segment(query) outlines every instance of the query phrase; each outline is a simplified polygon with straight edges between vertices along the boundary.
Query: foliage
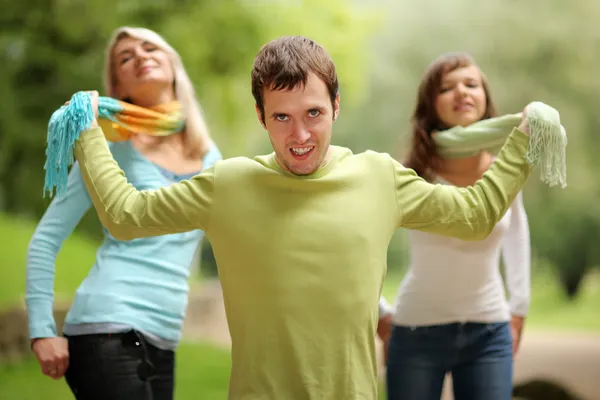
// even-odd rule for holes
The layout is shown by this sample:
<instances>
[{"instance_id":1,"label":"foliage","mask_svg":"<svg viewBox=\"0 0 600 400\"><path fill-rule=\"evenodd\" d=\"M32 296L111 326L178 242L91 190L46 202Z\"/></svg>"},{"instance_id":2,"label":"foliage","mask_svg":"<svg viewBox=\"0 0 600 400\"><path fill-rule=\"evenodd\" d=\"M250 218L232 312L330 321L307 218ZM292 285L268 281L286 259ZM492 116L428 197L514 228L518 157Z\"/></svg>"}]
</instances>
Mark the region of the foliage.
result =
<instances>
[{"instance_id":1,"label":"foliage","mask_svg":"<svg viewBox=\"0 0 600 400\"><path fill-rule=\"evenodd\" d=\"M526 330L550 331L575 331L596 332L600 331L600 320L597 316L600 302L600 273L596 272L589 273L587 279L580 284L578 297L570 300L563 291L561 283L556 279L555 271L540 261L533 264L531 302L526 325ZM394 303L404 272L399 268L389 269L382 291L382 295L390 304Z\"/></svg>"},{"instance_id":2,"label":"foliage","mask_svg":"<svg viewBox=\"0 0 600 400\"><path fill-rule=\"evenodd\" d=\"M2 252L3 277L0 281L0 310L18 304L24 304L25 292L27 246L35 228L33 222L20 220L0 213L0 235L3 239ZM65 241L58 255L56 263L55 288L55 298L70 300L76 288L84 278L93 264L98 243L80 235L73 235Z\"/></svg>"},{"instance_id":3,"label":"foliage","mask_svg":"<svg viewBox=\"0 0 600 400\"><path fill-rule=\"evenodd\" d=\"M341 81L342 111L335 127L334 144L347 145L356 152L368 149L388 152L401 160L408 149L408 128L418 83L426 66L443 51L463 50L472 53L489 79L494 99L501 113L519 112L531 100L540 100L558 108L569 135L567 154L569 187L564 190L542 186L535 171L524 191L535 256L557 269L567 293L574 295L584 274L600 260L594 241L600 231L600 210L595 201L600 194L600 182L597 178L599 144L595 137L600 127L597 110L600 81L596 77L600 55L595 49L600 38L597 21L600 16L600 4L589 0L566 5L556 0L536 0L523 4L502 0L482 2L459 0L451 2L391 0L218 0L87 1L61 0L52 2L30 1L5 3L0 19L3 29L0 35L0 94L6 100L0 110L0 210L39 219L49 201L41 198L46 125L49 115L76 90L100 88L104 46L112 29L120 25L142 25L159 31L179 51L195 84L213 134L225 157L270 152L269 143L256 119L250 88L250 72L253 59L261 45L283 34L305 34L324 44L336 62ZM388 256L391 267L407 265L406 232L400 231L393 238ZM98 237L101 231L94 212L90 212L81 223L82 230ZM210 247L205 243L207 262L211 263Z\"/></svg>"},{"instance_id":4,"label":"foliage","mask_svg":"<svg viewBox=\"0 0 600 400\"><path fill-rule=\"evenodd\" d=\"M178 50L195 85L214 138L225 156L254 154L258 149L268 149L266 135L260 133L250 89L250 75L253 59L262 44L283 34L304 34L317 40L330 49L340 69L342 82L350 97L357 98L362 90L362 78L366 66L360 50L373 27L372 14L357 7L350 7L342 0L323 2L311 0L301 6L275 0L256 2L237 0L168 1L164 0L88 1L62 0L49 2L37 1L5 2L0 19L3 30L0 36L0 93L7 102L0 110L0 210L40 218L49 201L42 198L47 123L49 116L75 92L80 90L101 89L105 46L112 31L120 25L143 26L156 30ZM81 225L84 230L98 237L101 231L95 213L88 213Z\"/></svg>"},{"instance_id":5,"label":"foliage","mask_svg":"<svg viewBox=\"0 0 600 400\"><path fill-rule=\"evenodd\" d=\"M369 88L364 100L357 108L360 112L342 112L337 130L346 132L337 142L358 151L369 148L390 153L399 159L403 159L409 149L409 121L415 102L419 82L426 67L442 53L450 51L467 51L473 55L489 79L494 100L501 113L519 113L528 102L536 100L546 102L559 110L569 138L567 153L568 187L564 190L549 188L540 183L538 172L534 171L524 191L524 199L530 222L532 242L536 256L558 269L566 293L575 294L581 278L591 267L600 265L600 258L595 246L600 228L600 211L596 200L600 192L600 182L595 174L600 165L597 155L600 147L596 137L600 127L597 108L600 82L596 77L600 60L600 52L589 50L596 47L600 36L597 20L600 15L598 2L584 1L567 6L557 1L536 0L523 4L502 0L475 2L464 0L445 2L430 0L415 2L400 0L395 2L371 0L371 4L384 5L389 12L385 32L373 39L372 52L378 56L371 68ZM399 256L392 266L406 260L401 250L405 240L399 240L389 249Z\"/></svg>"}]
</instances>

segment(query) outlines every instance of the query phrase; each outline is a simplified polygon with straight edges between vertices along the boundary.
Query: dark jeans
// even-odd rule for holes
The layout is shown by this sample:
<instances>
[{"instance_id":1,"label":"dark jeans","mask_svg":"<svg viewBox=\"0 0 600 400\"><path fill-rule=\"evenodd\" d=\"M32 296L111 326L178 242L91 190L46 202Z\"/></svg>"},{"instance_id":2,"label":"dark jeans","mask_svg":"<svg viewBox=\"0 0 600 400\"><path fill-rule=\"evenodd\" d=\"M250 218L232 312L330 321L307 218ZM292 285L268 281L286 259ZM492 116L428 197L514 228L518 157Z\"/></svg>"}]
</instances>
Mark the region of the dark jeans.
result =
<instances>
[{"instance_id":1,"label":"dark jeans","mask_svg":"<svg viewBox=\"0 0 600 400\"><path fill-rule=\"evenodd\" d=\"M66 380L77 400L172 400L174 389L174 365L175 359L173 351L160 350L146 341L142 335L134 331L124 333L114 334L99 334L75 336L68 336L70 358L69 367L65 375Z\"/></svg>"},{"instance_id":2,"label":"dark jeans","mask_svg":"<svg viewBox=\"0 0 600 400\"><path fill-rule=\"evenodd\" d=\"M387 391L389 400L440 400L445 374L451 372L455 400L512 400L512 375L513 371L512 348L512 341L509 324L504 322L485 324L475 323L453 324L419 327L406 327L394 326L390 340L387 370Z\"/></svg>"}]
</instances>

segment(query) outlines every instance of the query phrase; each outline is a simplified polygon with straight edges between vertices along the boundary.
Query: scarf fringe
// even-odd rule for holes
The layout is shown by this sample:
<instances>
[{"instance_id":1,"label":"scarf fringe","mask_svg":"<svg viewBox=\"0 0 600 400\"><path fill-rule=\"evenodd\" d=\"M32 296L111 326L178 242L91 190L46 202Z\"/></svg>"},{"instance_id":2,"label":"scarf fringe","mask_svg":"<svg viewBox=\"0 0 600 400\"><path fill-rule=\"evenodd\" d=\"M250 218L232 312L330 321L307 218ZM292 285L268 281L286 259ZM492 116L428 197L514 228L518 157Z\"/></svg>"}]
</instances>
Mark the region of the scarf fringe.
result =
<instances>
[{"instance_id":1,"label":"scarf fringe","mask_svg":"<svg viewBox=\"0 0 600 400\"><path fill-rule=\"evenodd\" d=\"M540 179L551 187L558 185L562 188L566 188L566 148L568 140L564 128L561 126L558 112L552 108L540 102L534 102L528 108L527 117L530 134L528 151L526 154L526 161L531 164L540 168Z\"/></svg>"},{"instance_id":2,"label":"scarf fringe","mask_svg":"<svg viewBox=\"0 0 600 400\"><path fill-rule=\"evenodd\" d=\"M52 198L54 191L57 196L64 194L67 188L69 168L74 162L73 149L80 134L89 128L94 119L90 93L83 91L74 94L70 100L69 104L61 107L52 114L48 127L45 171L44 198L48 192ZM182 131L185 126L185 121L180 104L176 101L150 108L146 108L127 103L108 97L99 96L98 101L98 122L102 129L107 140L112 141L119 141L128 140L134 132L154 136L166 136Z\"/></svg>"},{"instance_id":3,"label":"scarf fringe","mask_svg":"<svg viewBox=\"0 0 600 400\"><path fill-rule=\"evenodd\" d=\"M527 121L529 128L529 143L525 158L526 162L540 169L540 180L550 186L566 187L566 155L567 137L566 132L560 121L560 116L557 110L541 102L531 102L527 108ZM483 150L498 154L514 128L520 124L522 117L522 113L518 113L482 120L465 127L459 126L443 131L437 132L434 139L441 157L454 158L467 157L478 153Z\"/></svg>"},{"instance_id":4,"label":"scarf fringe","mask_svg":"<svg viewBox=\"0 0 600 400\"><path fill-rule=\"evenodd\" d=\"M555 126L543 121L529 121L530 131L530 141L526 159L530 164L538 166L540 169L541 180L551 186L559 185L563 188L567 187L566 180L566 152L567 138L564 129L560 126L558 134Z\"/></svg>"},{"instance_id":5,"label":"scarf fringe","mask_svg":"<svg viewBox=\"0 0 600 400\"><path fill-rule=\"evenodd\" d=\"M80 133L89 129L94 119L94 114L89 93L85 92L78 92L73 95L68 105L60 107L51 117L48 126L45 171L45 180L43 198L48 193L52 198L54 189L56 195L59 196L65 193L67 188L69 168L74 162L73 149L76 141L79 137Z\"/></svg>"}]
</instances>

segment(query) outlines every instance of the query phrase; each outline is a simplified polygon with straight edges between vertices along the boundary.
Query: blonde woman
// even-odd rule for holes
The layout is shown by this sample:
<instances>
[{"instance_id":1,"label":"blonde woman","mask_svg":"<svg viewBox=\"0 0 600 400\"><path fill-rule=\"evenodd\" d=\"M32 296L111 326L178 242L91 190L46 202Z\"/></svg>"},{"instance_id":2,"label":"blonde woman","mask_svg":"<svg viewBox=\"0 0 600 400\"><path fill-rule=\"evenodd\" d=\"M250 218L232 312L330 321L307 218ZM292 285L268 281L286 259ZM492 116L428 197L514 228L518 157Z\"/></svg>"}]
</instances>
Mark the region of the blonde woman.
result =
<instances>
[{"instance_id":1,"label":"blonde woman","mask_svg":"<svg viewBox=\"0 0 600 400\"><path fill-rule=\"evenodd\" d=\"M200 230L127 241L117 240L105 230L105 238L97 253L96 261L77 290L66 319L62 337L58 335L52 311L54 274L56 256L62 244L92 205L81 176L79 167L76 163L70 172L66 195L54 198L39 224L29 245L27 263L27 302L32 348L45 375L58 379L64 376L76 399L172 399L174 390L174 352L179 342L187 302L189 270L196 250L204 233ZM104 82L106 95L138 110L179 122L168 134L153 135L120 126L108 120L101 121L104 130L114 138L111 151L130 183L139 190L160 188L190 177L209 167L222 156L211 140L191 83L178 54L160 35L147 29L123 27L116 30L107 47Z\"/></svg>"}]
</instances>

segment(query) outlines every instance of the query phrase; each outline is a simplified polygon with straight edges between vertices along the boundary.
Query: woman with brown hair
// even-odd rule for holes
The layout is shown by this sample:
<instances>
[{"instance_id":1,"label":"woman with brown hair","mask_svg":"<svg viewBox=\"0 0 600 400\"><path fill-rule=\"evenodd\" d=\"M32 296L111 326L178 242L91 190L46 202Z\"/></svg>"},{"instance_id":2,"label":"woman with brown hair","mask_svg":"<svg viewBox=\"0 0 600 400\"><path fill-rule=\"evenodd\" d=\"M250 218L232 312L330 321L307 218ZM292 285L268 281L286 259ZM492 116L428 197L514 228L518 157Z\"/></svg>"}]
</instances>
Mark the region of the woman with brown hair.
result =
<instances>
[{"instance_id":1,"label":"woman with brown hair","mask_svg":"<svg viewBox=\"0 0 600 400\"><path fill-rule=\"evenodd\" d=\"M530 286L530 250L528 222L520 192L508 211L485 241L473 242L417 231L410 231L411 265L400 287L394 308L390 309L382 300L380 309L382 322L386 320L392 325L387 358L388 399L410 399L427 400L440 398L446 373L452 374L455 400L485 399L490 400L511 399L513 357L518 347L525 317L528 311ZM488 147L471 141L470 146L453 147L446 141L452 129L466 127L497 116L486 78L471 57L464 53L449 53L441 56L428 68L420 85L417 104L413 117L413 143L405 165L429 182L464 187L471 185L483 176L495 160ZM503 257L509 300L505 297L503 281L499 268L500 253Z\"/></svg>"}]
</instances>

